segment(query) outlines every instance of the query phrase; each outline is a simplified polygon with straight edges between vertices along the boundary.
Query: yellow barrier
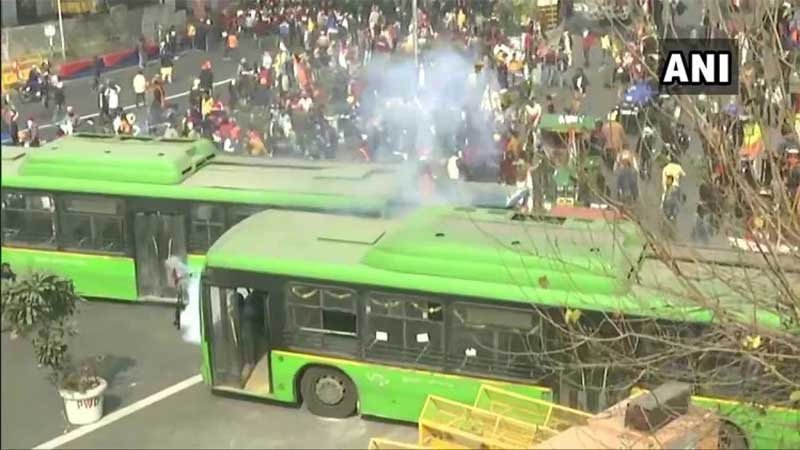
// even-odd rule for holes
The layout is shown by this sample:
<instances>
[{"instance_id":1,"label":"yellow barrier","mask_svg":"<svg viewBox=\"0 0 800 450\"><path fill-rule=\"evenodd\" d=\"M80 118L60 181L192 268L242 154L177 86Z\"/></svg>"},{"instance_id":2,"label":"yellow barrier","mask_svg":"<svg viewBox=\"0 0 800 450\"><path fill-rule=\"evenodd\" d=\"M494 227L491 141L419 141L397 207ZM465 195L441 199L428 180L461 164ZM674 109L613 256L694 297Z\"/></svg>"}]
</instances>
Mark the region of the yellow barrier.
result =
<instances>
[{"instance_id":1,"label":"yellow barrier","mask_svg":"<svg viewBox=\"0 0 800 450\"><path fill-rule=\"evenodd\" d=\"M438 448L487 449L531 448L534 444L555 434L552 430L489 411L434 396L429 395L419 420L419 444L428 447Z\"/></svg>"},{"instance_id":2,"label":"yellow barrier","mask_svg":"<svg viewBox=\"0 0 800 450\"><path fill-rule=\"evenodd\" d=\"M96 12L97 0L61 0L62 13L66 15L73 15L93 13ZM53 0L54 10L58 8L57 4L58 0Z\"/></svg>"},{"instance_id":3,"label":"yellow barrier","mask_svg":"<svg viewBox=\"0 0 800 450\"><path fill-rule=\"evenodd\" d=\"M2 89L4 92L6 88L12 88L26 81L32 67L35 66L40 66L43 62L45 58L41 55L29 57L22 59L18 59L2 66Z\"/></svg>"}]
</instances>

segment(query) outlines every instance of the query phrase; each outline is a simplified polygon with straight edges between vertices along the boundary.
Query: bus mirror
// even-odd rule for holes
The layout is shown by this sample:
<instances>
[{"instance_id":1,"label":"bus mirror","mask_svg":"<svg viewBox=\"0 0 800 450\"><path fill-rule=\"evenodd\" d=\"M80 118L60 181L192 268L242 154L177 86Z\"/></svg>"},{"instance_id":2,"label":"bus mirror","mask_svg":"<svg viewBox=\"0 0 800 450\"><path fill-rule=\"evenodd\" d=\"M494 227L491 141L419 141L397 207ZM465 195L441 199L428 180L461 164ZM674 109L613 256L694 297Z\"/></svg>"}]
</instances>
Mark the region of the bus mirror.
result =
<instances>
[{"instance_id":1,"label":"bus mirror","mask_svg":"<svg viewBox=\"0 0 800 450\"><path fill-rule=\"evenodd\" d=\"M383 331L376 331L375 336L375 340L379 342L388 342L388 333Z\"/></svg>"},{"instance_id":2,"label":"bus mirror","mask_svg":"<svg viewBox=\"0 0 800 450\"><path fill-rule=\"evenodd\" d=\"M416 335L416 339L417 343L429 343L429 337L428 333L419 333Z\"/></svg>"}]
</instances>

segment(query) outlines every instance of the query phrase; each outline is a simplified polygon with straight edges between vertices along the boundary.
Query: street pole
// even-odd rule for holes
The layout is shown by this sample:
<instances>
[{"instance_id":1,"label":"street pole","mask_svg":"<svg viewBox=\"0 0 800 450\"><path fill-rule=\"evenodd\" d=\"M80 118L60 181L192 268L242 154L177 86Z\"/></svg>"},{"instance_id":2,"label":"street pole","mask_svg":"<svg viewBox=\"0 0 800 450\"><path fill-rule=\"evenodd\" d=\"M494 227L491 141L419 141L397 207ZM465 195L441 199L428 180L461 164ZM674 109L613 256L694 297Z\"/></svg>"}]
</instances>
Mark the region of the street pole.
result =
<instances>
[{"instance_id":1,"label":"street pole","mask_svg":"<svg viewBox=\"0 0 800 450\"><path fill-rule=\"evenodd\" d=\"M58 13L61 44L62 61L66 59L65 44L64 33L63 22L62 9L62 5L61 0L57 0Z\"/></svg>"},{"instance_id":2,"label":"street pole","mask_svg":"<svg viewBox=\"0 0 800 450\"><path fill-rule=\"evenodd\" d=\"M413 0L412 2L413 14L412 12L413 30L413 34L412 39L415 64L418 68L418 36L419 32L418 27L418 15L417 10L418 6L417 0Z\"/></svg>"}]
</instances>

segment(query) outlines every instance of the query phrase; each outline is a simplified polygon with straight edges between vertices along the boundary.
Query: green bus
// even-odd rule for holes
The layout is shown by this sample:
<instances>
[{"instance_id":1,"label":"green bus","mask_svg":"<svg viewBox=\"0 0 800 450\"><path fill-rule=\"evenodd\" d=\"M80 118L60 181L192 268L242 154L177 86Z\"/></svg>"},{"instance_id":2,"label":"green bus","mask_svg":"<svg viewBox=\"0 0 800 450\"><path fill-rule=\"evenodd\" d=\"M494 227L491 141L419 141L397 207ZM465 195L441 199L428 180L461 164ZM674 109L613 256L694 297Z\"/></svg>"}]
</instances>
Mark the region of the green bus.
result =
<instances>
[{"instance_id":1,"label":"green bus","mask_svg":"<svg viewBox=\"0 0 800 450\"><path fill-rule=\"evenodd\" d=\"M599 389L596 380L630 375L606 364L595 371L574 374L555 364L571 345L573 327L594 327L600 332L624 317L643 333L655 326L678 333L695 333L700 341L713 327L716 313L669 298L646 282L650 279L668 279L672 272L658 268L659 261L648 259L644 240L633 224L548 216L519 218L510 211L432 206L401 219L375 219L339 216L326 218L318 214L292 211L269 211L252 216L229 230L209 249L204 270L191 295L199 300L203 378L214 392L242 394L289 403L304 403L313 414L339 418L355 414L415 422L429 394L471 404L482 384L494 385L517 393L597 412L636 389L652 387L663 380L617 379L613 388ZM727 417L726 435L731 445L754 448L800 448L800 415L795 408L748 406L742 397L742 374L734 369L732 385L715 390L697 379L695 402L716 408ZM755 317L761 327L782 329L781 319L776 313L750 310L722 284L712 281L707 286L720 301L731 302L726 312L743 321ZM659 341L643 341L631 354L660 355ZM262 229L272 230L269 240L255 237ZM595 382L581 386L580 377L590 377ZM722 366L722 354L711 359Z\"/></svg>"},{"instance_id":2,"label":"green bus","mask_svg":"<svg viewBox=\"0 0 800 450\"><path fill-rule=\"evenodd\" d=\"M407 201L400 194L408 184L404 167L220 156L210 141L173 140L81 134L60 139L39 148L3 147L2 154L2 260L18 272L42 268L73 279L79 292L85 297L124 300L174 301L176 292L167 279L164 261L174 254L193 268L202 266L204 252L225 230L254 213L270 208L381 217L401 210ZM261 230L262 237L272 230Z\"/></svg>"}]
</instances>

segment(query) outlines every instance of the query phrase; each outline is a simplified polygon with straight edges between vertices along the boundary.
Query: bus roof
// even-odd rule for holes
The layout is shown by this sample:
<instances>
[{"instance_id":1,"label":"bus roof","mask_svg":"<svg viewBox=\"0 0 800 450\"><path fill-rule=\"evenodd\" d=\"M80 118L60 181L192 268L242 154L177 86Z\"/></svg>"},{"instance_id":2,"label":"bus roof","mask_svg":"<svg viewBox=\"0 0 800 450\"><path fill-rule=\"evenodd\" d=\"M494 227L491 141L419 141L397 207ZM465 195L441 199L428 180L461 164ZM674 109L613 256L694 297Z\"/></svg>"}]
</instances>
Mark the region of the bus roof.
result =
<instances>
[{"instance_id":1,"label":"bus roof","mask_svg":"<svg viewBox=\"0 0 800 450\"><path fill-rule=\"evenodd\" d=\"M2 186L7 187L179 199L259 204L300 208L329 209L343 209L368 212L383 211L391 201L399 200L406 190L408 169L402 166L252 158L215 155L213 143L205 140L198 141L77 135L63 138L36 149L14 147L2 148Z\"/></svg>"},{"instance_id":2,"label":"bus roof","mask_svg":"<svg viewBox=\"0 0 800 450\"><path fill-rule=\"evenodd\" d=\"M178 184L193 173L204 162L213 157L215 149L213 144L206 140L166 139L155 140L148 138L90 135L78 135L56 140L22 154L17 151L15 161L20 161L15 167L18 175L121 182L130 182L165 185Z\"/></svg>"},{"instance_id":3,"label":"bus roof","mask_svg":"<svg viewBox=\"0 0 800 450\"><path fill-rule=\"evenodd\" d=\"M709 321L714 317L710 310L698 308L684 297L660 291L656 286L635 283L636 277L629 277L644 247L644 242L632 224L556 218L535 222L510 220L509 211L439 207L420 210L403 221L324 216L312 213L285 211L268 211L254 215L229 230L207 252L208 267L266 273L462 296L668 318L676 320ZM770 327L780 327L780 321L775 314L759 312L759 321ZM724 297L714 292L721 300L741 305L743 301L739 296ZM666 270L658 270L658 276L647 278L665 280L669 276ZM269 238L263 238L265 230L269 230Z\"/></svg>"}]
</instances>

